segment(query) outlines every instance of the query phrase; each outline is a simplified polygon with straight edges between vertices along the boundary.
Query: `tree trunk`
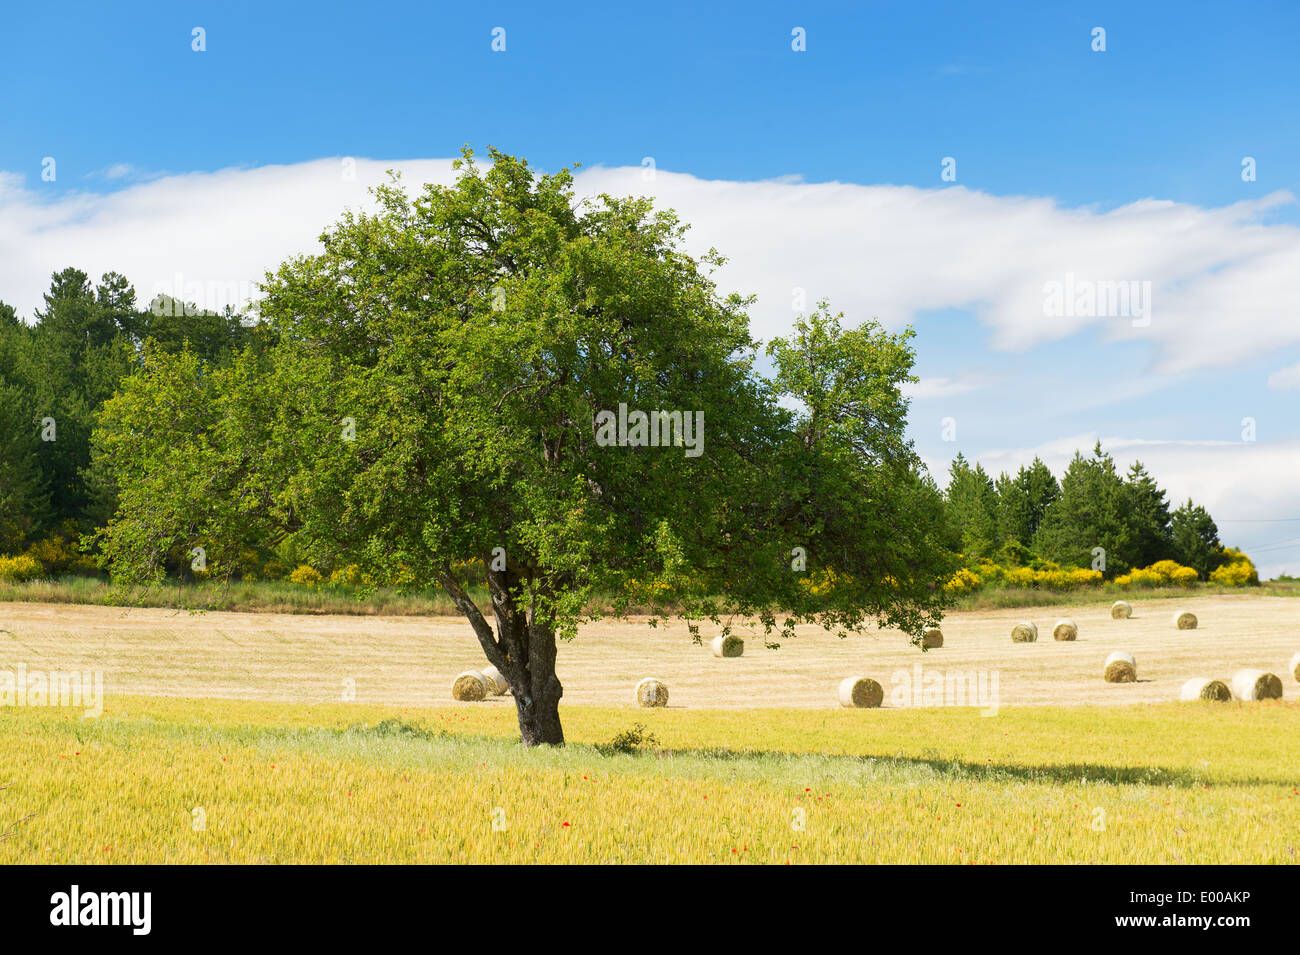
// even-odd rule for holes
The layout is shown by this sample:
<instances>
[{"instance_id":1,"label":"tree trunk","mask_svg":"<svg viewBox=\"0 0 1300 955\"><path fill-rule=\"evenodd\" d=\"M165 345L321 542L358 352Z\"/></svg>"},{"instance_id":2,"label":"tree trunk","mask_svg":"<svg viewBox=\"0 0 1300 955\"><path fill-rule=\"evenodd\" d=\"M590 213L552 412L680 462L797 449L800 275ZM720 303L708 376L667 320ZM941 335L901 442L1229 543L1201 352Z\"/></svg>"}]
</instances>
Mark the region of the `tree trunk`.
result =
<instances>
[{"instance_id":1,"label":"tree trunk","mask_svg":"<svg viewBox=\"0 0 1300 955\"><path fill-rule=\"evenodd\" d=\"M515 700L522 742L528 746L565 744L558 709L563 690L555 672L557 649L553 620L539 618L531 609L527 614L518 606L514 589L518 579L511 571L494 571L485 559L496 624L496 635L449 569L442 576L444 587L471 624L490 663L497 667L510 685Z\"/></svg>"},{"instance_id":2,"label":"tree trunk","mask_svg":"<svg viewBox=\"0 0 1300 955\"><path fill-rule=\"evenodd\" d=\"M534 619L524 626L527 666L519 668L517 685L512 681L522 742L527 746L564 744L564 736L558 710L563 691L562 686L555 674L556 646L555 634L551 627Z\"/></svg>"}]
</instances>

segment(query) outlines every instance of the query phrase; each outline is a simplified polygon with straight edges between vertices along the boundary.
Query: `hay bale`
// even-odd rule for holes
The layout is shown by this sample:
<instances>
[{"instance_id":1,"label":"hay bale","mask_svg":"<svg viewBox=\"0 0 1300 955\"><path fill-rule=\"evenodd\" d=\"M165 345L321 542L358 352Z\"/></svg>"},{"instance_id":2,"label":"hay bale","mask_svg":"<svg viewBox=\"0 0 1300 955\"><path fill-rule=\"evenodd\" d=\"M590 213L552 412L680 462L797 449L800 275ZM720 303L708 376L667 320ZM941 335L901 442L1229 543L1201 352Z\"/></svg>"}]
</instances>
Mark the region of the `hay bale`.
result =
<instances>
[{"instance_id":1,"label":"hay bale","mask_svg":"<svg viewBox=\"0 0 1300 955\"><path fill-rule=\"evenodd\" d=\"M509 684L500 672L495 666L489 665L480 671L485 681L489 693L496 695L502 695L506 693L509 688Z\"/></svg>"},{"instance_id":2,"label":"hay bale","mask_svg":"<svg viewBox=\"0 0 1300 955\"><path fill-rule=\"evenodd\" d=\"M943 646L944 640L942 631L938 628L927 628L923 633L922 644L923 648L938 648Z\"/></svg>"},{"instance_id":3,"label":"hay bale","mask_svg":"<svg viewBox=\"0 0 1300 955\"><path fill-rule=\"evenodd\" d=\"M1198 677L1187 680L1183 685L1180 692L1180 701L1204 700L1209 701L1222 702L1231 700L1232 694L1228 686L1222 681L1210 678Z\"/></svg>"},{"instance_id":4,"label":"hay bale","mask_svg":"<svg viewBox=\"0 0 1300 955\"><path fill-rule=\"evenodd\" d=\"M669 693L667 685L660 680L653 678L645 678L638 683L635 690L637 702L643 707L664 707L668 704Z\"/></svg>"},{"instance_id":5,"label":"hay bale","mask_svg":"<svg viewBox=\"0 0 1300 955\"><path fill-rule=\"evenodd\" d=\"M1112 604L1111 611L1111 615L1113 619L1127 619L1131 617L1132 613L1132 608L1130 604L1122 600L1117 600Z\"/></svg>"},{"instance_id":6,"label":"hay bale","mask_svg":"<svg viewBox=\"0 0 1300 955\"><path fill-rule=\"evenodd\" d=\"M1289 667L1294 677L1297 681L1300 681L1300 652L1296 652L1290 660Z\"/></svg>"},{"instance_id":7,"label":"hay bale","mask_svg":"<svg viewBox=\"0 0 1300 955\"><path fill-rule=\"evenodd\" d=\"M1246 668L1239 671L1232 677L1232 690L1234 695L1243 700L1281 699L1283 693L1282 680L1277 676L1262 670Z\"/></svg>"},{"instance_id":8,"label":"hay bale","mask_svg":"<svg viewBox=\"0 0 1300 955\"><path fill-rule=\"evenodd\" d=\"M1013 626L1011 633L1011 638L1015 643L1034 642L1037 640L1038 633L1036 625L1031 622L1026 621L1022 621Z\"/></svg>"},{"instance_id":9,"label":"hay bale","mask_svg":"<svg viewBox=\"0 0 1300 955\"><path fill-rule=\"evenodd\" d=\"M1105 681L1109 683L1131 683L1136 681L1136 663L1132 654L1122 651L1115 651L1108 655L1105 661L1103 675Z\"/></svg>"},{"instance_id":10,"label":"hay bale","mask_svg":"<svg viewBox=\"0 0 1300 955\"><path fill-rule=\"evenodd\" d=\"M1073 641L1077 639L1078 632L1078 628L1074 621L1066 618L1057 621L1053 630L1053 638L1057 641Z\"/></svg>"},{"instance_id":11,"label":"hay bale","mask_svg":"<svg viewBox=\"0 0 1300 955\"><path fill-rule=\"evenodd\" d=\"M884 690L881 684L874 679L863 677L850 677L845 679L839 684L838 693L839 700L842 706L853 708L873 708L881 706L884 696Z\"/></svg>"},{"instance_id":12,"label":"hay bale","mask_svg":"<svg viewBox=\"0 0 1300 955\"><path fill-rule=\"evenodd\" d=\"M714 656L721 658L732 658L742 656L744 649L744 641L733 634L720 635L712 640L710 644Z\"/></svg>"},{"instance_id":13,"label":"hay bale","mask_svg":"<svg viewBox=\"0 0 1300 955\"><path fill-rule=\"evenodd\" d=\"M479 671L465 671L457 676L453 682L452 693L453 699L460 701L482 701L487 695L487 682Z\"/></svg>"},{"instance_id":14,"label":"hay bale","mask_svg":"<svg viewBox=\"0 0 1300 955\"><path fill-rule=\"evenodd\" d=\"M1180 630L1196 629L1198 624L1197 616L1189 611L1181 611L1175 613L1173 618L1175 627Z\"/></svg>"}]
</instances>

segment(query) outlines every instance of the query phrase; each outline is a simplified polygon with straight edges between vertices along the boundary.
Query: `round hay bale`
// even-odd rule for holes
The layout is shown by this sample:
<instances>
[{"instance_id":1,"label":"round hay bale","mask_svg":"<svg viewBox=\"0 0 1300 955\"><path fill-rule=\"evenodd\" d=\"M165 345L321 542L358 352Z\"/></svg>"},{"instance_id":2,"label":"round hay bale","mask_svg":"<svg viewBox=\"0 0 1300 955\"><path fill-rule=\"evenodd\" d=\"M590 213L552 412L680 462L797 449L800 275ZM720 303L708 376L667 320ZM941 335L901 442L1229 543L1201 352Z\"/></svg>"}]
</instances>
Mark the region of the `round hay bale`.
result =
<instances>
[{"instance_id":1,"label":"round hay bale","mask_svg":"<svg viewBox=\"0 0 1300 955\"><path fill-rule=\"evenodd\" d=\"M1015 643L1034 642L1037 640L1038 633L1036 625L1031 622L1026 621L1022 621L1013 626L1011 633L1011 638Z\"/></svg>"},{"instance_id":2,"label":"round hay bale","mask_svg":"<svg viewBox=\"0 0 1300 955\"><path fill-rule=\"evenodd\" d=\"M1180 701L1206 700L1207 701L1222 702L1231 700L1232 694L1228 686L1223 681L1209 678L1199 677L1187 680L1183 685L1180 692Z\"/></svg>"},{"instance_id":3,"label":"round hay bale","mask_svg":"<svg viewBox=\"0 0 1300 955\"><path fill-rule=\"evenodd\" d=\"M714 656L720 658L732 658L742 656L744 649L744 640L732 634L720 635L712 640L710 644Z\"/></svg>"},{"instance_id":4,"label":"round hay bale","mask_svg":"<svg viewBox=\"0 0 1300 955\"><path fill-rule=\"evenodd\" d=\"M1122 600L1117 600L1112 604L1111 611L1111 615L1113 619L1127 619L1131 617L1132 613L1132 608L1130 604Z\"/></svg>"},{"instance_id":5,"label":"round hay bale","mask_svg":"<svg viewBox=\"0 0 1300 955\"><path fill-rule=\"evenodd\" d=\"M1175 627L1180 630L1196 629L1198 624L1197 616L1189 611L1181 611L1175 613L1173 618Z\"/></svg>"},{"instance_id":6,"label":"round hay bale","mask_svg":"<svg viewBox=\"0 0 1300 955\"><path fill-rule=\"evenodd\" d=\"M1290 661L1289 667L1294 677L1298 681L1300 681L1300 651L1293 655Z\"/></svg>"},{"instance_id":7,"label":"round hay bale","mask_svg":"<svg viewBox=\"0 0 1300 955\"><path fill-rule=\"evenodd\" d=\"M487 682L479 671L465 671L456 677L452 687L452 697L458 701L482 701L487 695Z\"/></svg>"},{"instance_id":8,"label":"round hay bale","mask_svg":"<svg viewBox=\"0 0 1300 955\"><path fill-rule=\"evenodd\" d=\"M1053 630L1053 637L1055 641L1076 641L1078 633L1078 628L1076 624L1073 620L1066 618L1057 621Z\"/></svg>"},{"instance_id":9,"label":"round hay bale","mask_svg":"<svg viewBox=\"0 0 1300 955\"><path fill-rule=\"evenodd\" d=\"M489 693L496 695L504 695L509 688L509 684L495 666L489 665L480 671L484 679Z\"/></svg>"},{"instance_id":10,"label":"round hay bale","mask_svg":"<svg viewBox=\"0 0 1300 955\"><path fill-rule=\"evenodd\" d=\"M663 681L653 678L645 678L638 683L635 690L637 701L641 707L663 707L667 705L669 697L668 687Z\"/></svg>"},{"instance_id":11,"label":"round hay bale","mask_svg":"<svg viewBox=\"0 0 1300 955\"><path fill-rule=\"evenodd\" d=\"M850 677L845 679L839 684L838 693L839 700L842 706L853 708L873 708L881 706L884 696L884 688L877 680L865 677Z\"/></svg>"},{"instance_id":12,"label":"round hay bale","mask_svg":"<svg viewBox=\"0 0 1300 955\"><path fill-rule=\"evenodd\" d=\"M1232 693L1242 700L1281 699L1283 694L1282 680L1277 676L1262 670L1246 668L1239 671L1232 678Z\"/></svg>"},{"instance_id":13,"label":"round hay bale","mask_svg":"<svg viewBox=\"0 0 1300 955\"><path fill-rule=\"evenodd\" d=\"M927 628L923 633L922 644L923 648L938 648L943 646L944 638L941 629L937 628Z\"/></svg>"},{"instance_id":14,"label":"round hay bale","mask_svg":"<svg viewBox=\"0 0 1300 955\"><path fill-rule=\"evenodd\" d=\"M1104 666L1103 676L1105 681L1109 683L1131 683L1136 681L1136 663L1132 654L1122 651L1115 651L1107 656Z\"/></svg>"}]
</instances>

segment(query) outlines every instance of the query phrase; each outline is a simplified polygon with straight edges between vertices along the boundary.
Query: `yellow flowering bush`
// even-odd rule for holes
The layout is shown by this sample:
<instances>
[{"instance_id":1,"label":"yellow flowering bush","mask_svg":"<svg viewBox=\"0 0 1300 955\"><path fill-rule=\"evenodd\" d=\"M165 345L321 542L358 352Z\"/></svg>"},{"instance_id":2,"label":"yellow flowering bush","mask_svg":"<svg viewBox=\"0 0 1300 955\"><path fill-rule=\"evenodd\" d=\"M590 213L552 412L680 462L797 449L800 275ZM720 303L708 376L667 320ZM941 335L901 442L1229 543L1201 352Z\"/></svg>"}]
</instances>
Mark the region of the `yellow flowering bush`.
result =
<instances>
[{"instance_id":1,"label":"yellow flowering bush","mask_svg":"<svg viewBox=\"0 0 1300 955\"><path fill-rule=\"evenodd\" d=\"M1161 560L1145 568L1135 569L1115 579L1115 583L1123 589L1169 586L1191 587L1198 581L1198 575L1195 569L1181 565L1172 560Z\"/></svg>"},{"instance_id":2,"label":"yellow flowering bush","mask_svg":"<svg viewBox=\"0 0 1300 955\"><path fill-rule=\"evenodd\" d=\"M288 578L291 582L305 586L309 588L314 588L319 585L323 578L319 572L310 566L305 564L301 564L290 573Z\"/></svg>"},{"instance_id":3,"label":"yellow flowering bush","mask_svg":"<svg viewBox=\"0 0 1300 955\"><path fill-rule=\"evenodd\" d=\"M944 584L944 591L950 594L963 594L979 589L983 581L977 574L965 568L960 568L957 573Z\"/></svg>"},{"instance_id":4,"label":"yellow flowering bush","mask_svg":"<svg viewBox=\"0 0 1300 955\"><path fill-rule=\"evenodd\" d=\"M350 564L344 567L335 569L330 575L329 580L330 585L356 587L370 584L370 578L362 572L358 564Z\"/></svg>"},{"instance_id":5,"label":"yellow flowering bush","mask_svg":"<svg viewBox=\"0 0 1300 955\"><path fill-rule=\"evenodd\" d=\"M1210 573L1210 581L1220 585L1237 587L1259 585L1258 573L1253 563L1247 555L1234 548L1226 548L1223 553L1227 559L1225 563Z\"/></svg>"},{"instance_id":6,"label":"yellow flowering bush","mask_svg":"<svg viewBox=\"0 0 1300 955\"><path fill-rule=\"evenodd\" d=\"M24 554L16 556L0 557L0 578L12 581L25 581L39 578L45 575L45 570L40 562L28 554Z\"/></svg>"}]
</instances>

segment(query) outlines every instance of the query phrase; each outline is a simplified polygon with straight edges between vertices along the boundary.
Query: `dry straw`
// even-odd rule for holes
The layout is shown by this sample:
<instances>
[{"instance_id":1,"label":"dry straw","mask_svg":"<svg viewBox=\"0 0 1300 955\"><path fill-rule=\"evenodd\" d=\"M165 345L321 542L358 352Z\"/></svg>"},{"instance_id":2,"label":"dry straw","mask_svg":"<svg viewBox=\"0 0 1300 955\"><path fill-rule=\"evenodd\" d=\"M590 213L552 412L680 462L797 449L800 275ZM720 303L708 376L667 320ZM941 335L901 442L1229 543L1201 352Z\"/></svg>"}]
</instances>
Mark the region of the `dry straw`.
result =
<instances>
[{"instance_id":1,"label":"dry straw","mask_svg":"<svg viewBox=\"0 0 1300 955\"><path fill-rule=\"evenodd\" d=\"M1132 613L1132 606L1124 600L1116 600L1111 607L1111 616L1115 619L1127 619L1131 617Z\"/></svg>"},{"instance_id":2,"label":"dry straw","mask_svg":"<svg viewBox=\"0 0 1300 955\"><path fill-rule=\"evenodd\" d=\"M1073 620L1067 618L1056 621L1053 631L1053 638L1057 641L1076 641L1078 634L1078 628L1076 624Z\"/></svg>"},{"instance_id":3,"label":"dry straw","mask_svg":"<svg viewBox=\"0 0 1300 955\"><path fill-rule=\"evenodd\" d=\"M714 656L721 658L732 658L742 656L744 649L744 641L733 634L720 635L712 640L710 645Z\"/></svg>"},{"instance_id":4,"label":"dry straw","mask_svg":"<svg viewBox=\"0 0 1300 955\"><path fill-rule=\"evenodd\" d=\"M923 648L938 648L943 646L944 642L944 638L941 629L937 628L928 628L923 632L922 643Z\"/></svg>"},{"instance_id":5,"label":"dry straw","mask_svg":"<svg viewBox=\"0 0 1300 955\"><path fill-rule=\"evenodd\" d=\"M1177 629L1182 630L1196 629L1198 625L1197 616L1189 611L1179 611L1174 614L1174 624Z\"/></svg>"},{"instance_id":6,"label":"dry straw","mask_svg":"<svg viewBox=\"0 0 1300 955\"><path fill-rule=\"evenodd\" d=\"M1111 683L1131 683L1136 681L1136 663L1132 654L1122 651L1115 651L1108 655L1105 661L1103 675L1106 682Z\"/></svg>"},{"instance_id":7,"label":"dry straw","mask_svg":"<svg viewBox=\"0 0 1300 955\"><path fill-rule=\"evenodd\" d=\"M1259 669L1247 669L1239 670L1232 678L1232 690L1235 696L1242 700L1280 699L1283 694L1282 680L1277 676Z\"/></svg>"},{"instance_id":8,"label":"dry straw","mask_svg":"<svg viewBox=\"0 0 1300 955\"><path fill-rule=\"evenodd\" d=\"M872 708L881 706L884 696L884 690L881 684L874 679L863 677L850 677L845 679L839 684L838 697L842 707L859 708Z\"/></svg>"},{"instance_id":9,"label":"dry straw","mask_svg":"<svg viewBox=\"0 0 1300 955\"><path fill-rule=\"evenodd\" d=\"M452 687L452 697L458 701L480 701L486 698L487 692L487 684L482 674L477 671L466 671L456 677Z\"/></svg>"},{"instance_id":10,"label":"dry straw","mask_svg":"<svg viewBox=\"0 0 1300 955\"><path fill-rule=\"evenodd\" d=\"M1038 633L1036 625L1031 622L1026 621L1022 621L1013 626L1011 633L1011 638L1015 643L1034 642L1037 640Z\"/></svg>"},{"instance_id":11,"label":"dry straw","mask_svg":"<svg viewBox=\"0 0 1300 955\"><path fill-rule=\"evenodd\" d=\"M1187 680L1183 685L1180 692L1180 701L1206 700L1207 701L1222 702L1231 700L1232 694L1227 684L1220 680L1203 677L1195 677Z\"/></svg>"},{"instance_id":12,"label":"dry straw","mask_svg":"<svg viewBox=\"0 0 1300 955\"><path fill-rule=\"evenodd\" d=\"M489 665L480 671L487 686L489 693L496 695L502 695L506 693L509 688L509 684L494 665Z\"/></svg>"},{"instance_id":13,"label":"dry straw","mask_svg":"<svg viewBox=\"0 0 1300 955\"><path fill-rule=\"evenodd\" d=\"M645 678L638 683L635 690L637 702L643 707L663 707L667 705L669 696L668 686L660 680L653 678Z\"/></svg>"}]
</instances>

